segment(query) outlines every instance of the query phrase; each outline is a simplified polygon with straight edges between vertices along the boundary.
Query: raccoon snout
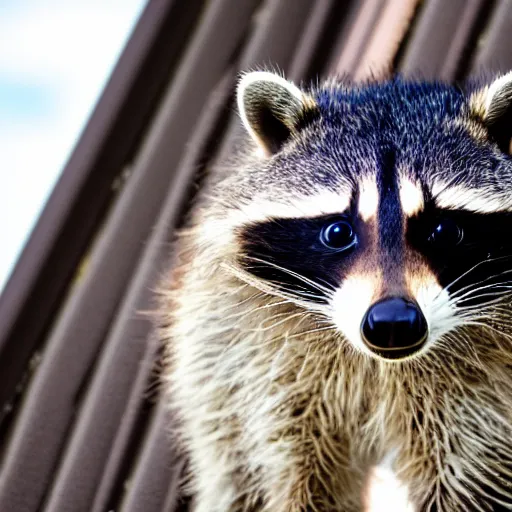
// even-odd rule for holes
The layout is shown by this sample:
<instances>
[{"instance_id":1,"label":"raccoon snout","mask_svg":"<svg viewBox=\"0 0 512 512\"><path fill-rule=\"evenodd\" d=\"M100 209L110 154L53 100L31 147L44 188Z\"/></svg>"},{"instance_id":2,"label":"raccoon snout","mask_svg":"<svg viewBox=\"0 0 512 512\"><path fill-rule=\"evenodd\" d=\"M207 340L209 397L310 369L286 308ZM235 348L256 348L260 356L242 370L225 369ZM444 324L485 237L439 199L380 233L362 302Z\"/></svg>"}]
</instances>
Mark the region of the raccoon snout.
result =
<instances>
[{"instance_id":1,"label":"raccoon snout","mask_svg":"<svg viewBox=\"0 0 512 512\"><path fill-rule=\"evenodd\" d=\"M416 352L423 346L427 339L428 329L426 320L418 305L413 302L400 297L392 297L380 300L369 308L361 324L361 331L363 340L369 349L386 359L397 359L409 356Z\"/></svg>"}]
</instances>

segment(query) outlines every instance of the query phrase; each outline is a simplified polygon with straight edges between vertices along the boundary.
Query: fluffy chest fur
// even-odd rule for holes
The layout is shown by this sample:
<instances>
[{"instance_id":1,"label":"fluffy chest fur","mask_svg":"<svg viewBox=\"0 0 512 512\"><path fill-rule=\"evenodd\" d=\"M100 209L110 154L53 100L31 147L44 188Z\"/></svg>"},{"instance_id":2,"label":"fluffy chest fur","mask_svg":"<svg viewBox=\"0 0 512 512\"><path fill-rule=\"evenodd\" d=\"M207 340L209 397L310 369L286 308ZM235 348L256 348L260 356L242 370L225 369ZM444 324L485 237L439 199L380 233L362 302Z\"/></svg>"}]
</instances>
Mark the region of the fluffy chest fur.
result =
<instances>
[{"instance_id":1,"label":"fluffy chest fur","mask_svg":"<svg viewBox=\"0 0 512 512\"><path fill-rule=\"evenodd\" d=\"M480 347L472 348L486 359L479 368L467 353L469 336L462 332L446 341L446 347L420 362L406 362L394 366L370 359L347 346L330 325L278 300L270 301L242 284L223 278L222 268L212 269L211 289L203 286L195 291L203 297L192 304L184 302L175 311L176 318L194 318L194 322L177 322L184 341L173 348L177 365L173 374L173 399L190 429L184 431L185 442L201 455L191 467L208 472L208 486L222 476L230 483L236 482L247 491L247 504L265 500L267 510L300 510L300 499L308 500L312 510L360 510L370 469L392 454L394 473L409 492L409 500L431 510L494 510L480 502L482 493L509 499L512 456L510 441L512 379L510 350L482 331ZM245 503L238 508L231 504L224 510L254 510ZM189 286L196 286L195 276L189 276ZM222 484L214 493L216 497L225 488ZM192 292L186 284L181 290ZM296 492L300 496L289 502Z\"/></svg>"}]
</instances>

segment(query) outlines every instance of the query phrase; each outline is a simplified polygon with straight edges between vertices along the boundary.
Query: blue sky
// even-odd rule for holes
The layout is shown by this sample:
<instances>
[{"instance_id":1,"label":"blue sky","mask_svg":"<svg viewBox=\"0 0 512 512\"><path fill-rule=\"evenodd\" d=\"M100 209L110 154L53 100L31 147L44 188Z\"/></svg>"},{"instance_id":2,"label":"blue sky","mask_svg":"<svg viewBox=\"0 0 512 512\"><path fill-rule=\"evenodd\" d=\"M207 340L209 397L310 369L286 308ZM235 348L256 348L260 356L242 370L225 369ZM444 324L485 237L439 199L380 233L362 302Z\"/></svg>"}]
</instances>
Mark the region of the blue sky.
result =
<instances>
[{"instance_id":1,"label":"blue sky","mask_svg":"<svg viewBox=\"0 0 512 512\"><path fill-rule=\"evenodd\" d=\"M0 0L0 255L0 292L5 284L25 241L54 185L135 22L147 0Z\"/></svg>"}]
</instances>

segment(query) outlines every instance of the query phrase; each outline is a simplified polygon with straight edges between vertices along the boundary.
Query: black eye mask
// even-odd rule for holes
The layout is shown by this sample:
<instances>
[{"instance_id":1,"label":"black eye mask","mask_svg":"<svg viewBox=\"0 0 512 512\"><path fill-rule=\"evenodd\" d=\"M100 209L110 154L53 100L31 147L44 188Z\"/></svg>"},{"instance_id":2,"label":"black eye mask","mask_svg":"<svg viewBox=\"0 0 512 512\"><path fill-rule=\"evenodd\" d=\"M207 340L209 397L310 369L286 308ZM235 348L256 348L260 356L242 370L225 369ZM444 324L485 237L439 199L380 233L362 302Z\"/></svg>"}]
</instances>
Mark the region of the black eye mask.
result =
<instances>
[{"instance_id":1,"label":"black eye mask","mask_svg":"<svg viewBox=\"0 0 512 512\"><path fill-rule=\"evenodd\" d=\"M339 284L364 240L364 233L359 225L348 215L332 215L308 219L278 219L256 224L245 228L239 235L242 247L241 265L248 271L259 278L270 282L278 288L294 291L296 295L307 294L308 299L326 303L328 294L324 288L334 290Z\"/></svg>"},{"instance_id":2,"label":"black eye mask","mask_svg":"<svg viewBox=\"0 0 512 512\"><path fill-rule=\"evenodd\" d=\"M487 302L496 298L507 291L507 286L512 285L512 213L475 213L464 211L453 211L428 209L417 216L410 219L407 226L407 238L409 243L424 256L439 279L441 285L448 288L450 295L468 293L461 305L466 306ZM476 292L479 286L486 287Z\"/></svg>"}]
</instances>

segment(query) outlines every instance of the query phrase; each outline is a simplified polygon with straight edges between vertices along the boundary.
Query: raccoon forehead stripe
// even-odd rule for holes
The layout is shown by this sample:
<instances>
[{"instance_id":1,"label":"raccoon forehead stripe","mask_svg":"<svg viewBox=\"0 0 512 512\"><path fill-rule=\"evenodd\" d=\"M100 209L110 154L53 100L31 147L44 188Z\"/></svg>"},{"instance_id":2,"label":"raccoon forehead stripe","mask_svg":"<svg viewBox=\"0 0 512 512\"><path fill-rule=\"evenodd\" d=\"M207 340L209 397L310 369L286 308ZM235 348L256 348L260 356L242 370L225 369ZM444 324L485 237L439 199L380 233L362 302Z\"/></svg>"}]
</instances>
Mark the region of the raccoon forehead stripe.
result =
<instances>
[{"instance_id":1,"label":"raccoon forehead stripe","mask_svg":"<svg viewBox=\"0 0 512 512\"><path fill-rule=\"evenodd\" d=\"M419 184L419 183L414 182L409 178L405 176L401 176L400 179L399 188L400 200L403 213L407 216L413 216L424 208L424 201L423 192Z\"/></svg>"},{"instance_id":2,"label":"raccoon forehead stripe","mask_svg":"<svg viewBox=\"0 0 512 512\"><path fill-rule=\"evenodd\" d=\"M432 195L437 206L441 208L450 209L460 209L478 213L488 213L512 211L512 197L509 195L492 195L484 189L471 188L463 185L451 185L447 182L436 180L431 187Z\"/></svg>"},{"instance_id":3,"label":"raccoon forehead stripe","mask_svg":"<svg viewBox=\"0 0 512 512\"><path fill-rule=\"evenodd\" d=\"M364 176L359 183L359 194L358 211L361 218L366 221L373 217L376 217L379 205L379 195L376 181L373 176Z\"/></svg>"}]
</instances>

